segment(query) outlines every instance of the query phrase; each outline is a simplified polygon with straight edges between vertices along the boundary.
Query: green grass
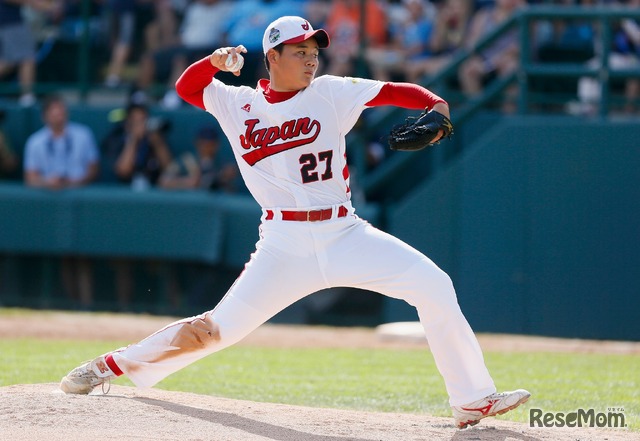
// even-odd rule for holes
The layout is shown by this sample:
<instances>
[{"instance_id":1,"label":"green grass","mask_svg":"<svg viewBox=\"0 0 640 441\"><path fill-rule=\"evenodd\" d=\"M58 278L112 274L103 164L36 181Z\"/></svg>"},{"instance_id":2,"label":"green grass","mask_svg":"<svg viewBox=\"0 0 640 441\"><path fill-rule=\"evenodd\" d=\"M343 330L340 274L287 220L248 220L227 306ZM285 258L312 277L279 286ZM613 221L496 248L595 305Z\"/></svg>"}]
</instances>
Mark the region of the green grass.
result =
<instances>
[{"instance_id":1,"label":"green grass","mask_svg":"<svg viewBox=\"0 0 640 441\"><path fill-rule=\"evenodd\" d=\"M240 399L311 406L380 411L423 413L439 416L450 416L445 390L430 353L424 350L280 349L234 346L204 359L169 377L159 384L159 388ZM606 412L607 407L624 407L629 429L640 431L640 357L631 355L572 354L556 353L490 353L485 353L486 362L499 390L525 387L533 393L533 398L528 404L501 418L527 423L529 407L541 408L545 411L568 412L583 408ZM0 342L0 386L15 384L55 382L80 362L129 342L46 341L33 339L6 339ZM127 379L117 379L116 384L131 385Z\"/></svg>"}]
</instances>

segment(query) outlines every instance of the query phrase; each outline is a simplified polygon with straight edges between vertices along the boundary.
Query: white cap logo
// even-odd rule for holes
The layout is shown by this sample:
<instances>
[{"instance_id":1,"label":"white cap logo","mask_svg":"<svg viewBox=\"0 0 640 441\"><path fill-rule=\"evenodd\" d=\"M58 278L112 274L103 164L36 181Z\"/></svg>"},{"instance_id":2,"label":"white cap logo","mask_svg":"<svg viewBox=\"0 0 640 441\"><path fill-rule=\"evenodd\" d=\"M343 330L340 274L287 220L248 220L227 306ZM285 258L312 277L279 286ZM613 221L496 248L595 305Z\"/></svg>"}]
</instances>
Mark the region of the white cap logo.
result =
<instances>
[{"instance_id":1,"label":"white cap logo","mask_svg":"<svg viewBox=\"0 0 640 441\"><path fill-rule=\"evenodd\" d=\"M280 38L280 32L278 29L274 28L273 27L270 31L269 36L269 42L278 44L277 43Z\"/></svg>"}]
</instances>

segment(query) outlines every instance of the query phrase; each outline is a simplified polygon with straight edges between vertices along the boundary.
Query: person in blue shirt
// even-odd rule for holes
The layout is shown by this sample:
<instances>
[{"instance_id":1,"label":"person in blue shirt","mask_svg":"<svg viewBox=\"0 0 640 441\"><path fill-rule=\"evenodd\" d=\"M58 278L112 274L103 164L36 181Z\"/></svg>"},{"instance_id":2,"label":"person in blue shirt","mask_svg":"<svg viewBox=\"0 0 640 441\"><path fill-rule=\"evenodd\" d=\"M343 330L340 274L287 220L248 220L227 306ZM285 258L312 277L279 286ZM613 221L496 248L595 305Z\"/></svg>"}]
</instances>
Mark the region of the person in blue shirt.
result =
<instances>
[{"instance_id":1,"label":"person in blue shirt","mask_svg":"<svg viewBox=\"0 0 640 441\"><path fill-rule=\"evenodd\" d=\"M30 186L52 189L60 189L85 185L95 180L98 175L99 167L99 154L94 135L90 128L84 125L69 121L67 105L60 96L51 96L45 99L42 109L42 115L45 125L28 138L25 146L24 163L25 183Z\"/></svg>"},{"instance_id":2,"label":"person in blue shirt","mask_svg":"<svg viewBox=\"0 0 640 441\"><path fill-rule=\"evenodd\" d=\"M52 95L43 100L42 115L45 125L29 137L26 142L24 160L25 183L29 186L59 191L60 190L84 186L95 180L99 170L99 154L93 132L87 126L69 121L66 103L60 96ZM85 256L68 255L61 258L60 266L63 288L67 297L74 307L89 309L93 301L93 274L91 260Z\"/></svg>"}]
</instances>

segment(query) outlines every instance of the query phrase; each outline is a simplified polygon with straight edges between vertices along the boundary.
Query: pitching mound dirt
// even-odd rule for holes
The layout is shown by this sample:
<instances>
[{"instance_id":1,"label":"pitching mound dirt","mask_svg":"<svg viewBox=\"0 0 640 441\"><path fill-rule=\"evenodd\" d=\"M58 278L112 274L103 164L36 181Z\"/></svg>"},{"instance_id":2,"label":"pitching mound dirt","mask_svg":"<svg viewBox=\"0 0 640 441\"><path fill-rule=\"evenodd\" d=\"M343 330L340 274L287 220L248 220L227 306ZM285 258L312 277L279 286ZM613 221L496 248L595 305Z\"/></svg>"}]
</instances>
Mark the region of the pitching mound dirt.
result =
<instances>
[{"instance_id":1,"label":"pitching mound dirt","mask_svg":"<svg viewBox=\"0 0 640 441\"><path fill-rule=\"evenodd\" d=\"M113 385L108 395L97 394L88 396L64 395L56 384L0 386L0 440L15 441L27 440L70 441L104 440L241 441L423 441L440 440L537 441L640 440L640 434L624 430L610 431L598 429L544 429L494 418L484 420L476 427L461 431L454 429L452 418L437 418L426 415L368 412L294 406L244 401L155 389L142 389ZM0 338L19 338L23 337L91 340L122 339L134 342L174 320L176 318L133 315L94 314L76 314L61 312L32 312L3 316L0 322ZM288 347L343 347L376 348L427 347L424 338L400 333L378 333L371 329L264 325L243 341L241 345ZM515 336L479 335L484 350L530 350L640 354L640 343L594 342Z\"/></svg>"},{"instance_id":2,"label":"pitching mound dirt","mask_svg":"<svg viewBox=\"0 0 640 441\"><path fill-rule=\"evenodd\" d=\"M99 440L151 440L280 441L382 441L480 440L521 441L629 440L636 439L632 433L624 431L616 432L588 429L533 429L524 424L488 419L473 428L461 431L451 427L452 419L431 417L424 415L366 412L313 408L235 400L155 389L142 389L113 385L107 396L99 392L88 396L66 395L59 391L57 384L38 384L34 385L15 385L0 388L0 439L17 441L26 440L57 440L74 441Z\"/></svg>"}]
</instances>

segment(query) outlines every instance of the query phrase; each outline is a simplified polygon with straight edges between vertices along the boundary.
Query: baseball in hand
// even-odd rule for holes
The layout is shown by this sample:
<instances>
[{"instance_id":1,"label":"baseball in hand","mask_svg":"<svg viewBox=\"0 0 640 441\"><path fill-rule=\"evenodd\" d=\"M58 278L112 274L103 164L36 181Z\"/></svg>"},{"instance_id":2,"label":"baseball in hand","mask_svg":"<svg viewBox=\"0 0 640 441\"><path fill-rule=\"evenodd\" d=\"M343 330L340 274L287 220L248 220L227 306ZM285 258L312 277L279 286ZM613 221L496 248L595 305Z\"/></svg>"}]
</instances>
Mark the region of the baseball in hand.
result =
<instances>
[{"instance_id":1,"label":"baseball in hand","mask_svg":"<svg viewBox=\"0 0 640 441\"><path fill-rule=\"evenodd\" d=\"M236 53L236 55L237 59L235 63L233 62L233 58L232 54L228 54L225 64L229 72L236 72L240 70L243 66L244 62L244 58L243 57L240 53Z\"/></svg>"}]
</instances>

